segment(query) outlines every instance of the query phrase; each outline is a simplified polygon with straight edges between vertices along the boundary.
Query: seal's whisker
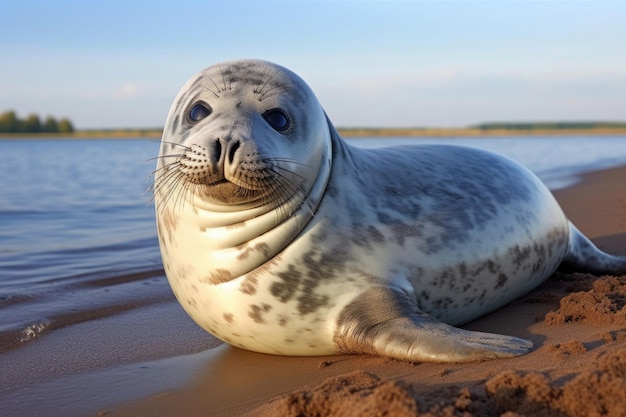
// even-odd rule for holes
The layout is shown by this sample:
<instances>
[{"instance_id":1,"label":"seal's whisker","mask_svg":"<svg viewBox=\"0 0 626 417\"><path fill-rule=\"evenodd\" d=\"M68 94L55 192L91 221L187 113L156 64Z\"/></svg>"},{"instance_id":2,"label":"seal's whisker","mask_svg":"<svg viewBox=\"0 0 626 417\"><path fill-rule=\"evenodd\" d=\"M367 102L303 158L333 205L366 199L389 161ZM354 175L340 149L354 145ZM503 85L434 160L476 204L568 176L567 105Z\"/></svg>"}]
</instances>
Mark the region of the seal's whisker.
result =
<instances>
[{"instance_id":1,"label":"seal's whisker","mask_svg":"<svg viewBox=\"0 0 626 417\"><path fill-rule=\"evenodd\" d=\"M281 205L293 198L302 199L306 196L296 185L288 182L282 182L277 184L277 187L273 190L283 197L280 202Z\"/></svg>"},{"instance_id":2,"label":"seal's whisker","mask_svg":"<svg viewBox=\"0 0 626 417\"><path fill-rule=\"evenodd\" d=\"M279 207L283 207L284 203L288 201L295 196L299 198L297 186L287 181L288 182L273 182L271 185L273 195L269 195L265 198L270 202L276 196L275 200L275 204Z\"/></svg>"},{"instance_id":3,"label":"seal's whisker","mask_svg":"<svg viewBox=\"0 0 626 417\"><path fill-rule=\"evenodd\" d=\"M270 190L262 199L262 204L272 203L272 205L279 207L286 201L289 199L289 195L287 195L284 191L285 186L279 181L268 181L264 181L264 185Z\"/></svg>"},{"instance_id":4,"label":"seal's whisker","mask_svg":"<svg viewBox=\"0 0 626 417\"><path fill-rule=\"evenodd\" d=\"M262 78L261 76L262 81L257 85L253 92L259 95L259 101L263 101L262 100L263 91L266 86L271 78L271 74L270 76L265 68L262 73Z\"/></svg>"},{"instance_id":5,"label":"seal's whisker","mask_svg":"<svg viewBox=\"0 0 626 417\"><path fill-rule=\"evenodd\" d=\"M156 172L161 169L166 168L167 168L176 164L180 164L180 160L181 159L177 158L175 160L166 164L162 165L162 166L157 168L155 171ZM167 158L169 157L172 158L176 156L173 154L165 156L157 158Z\"/></svg>"},{"instance_id":6,"label":"seal's whisker","mask_svg":"<svg viewBox=\"0 0 626 417\"><path fill-rule=\"evenodd\" d=\"M306 192L301 189L301 185L306 182L306 178L300 175L299 173L287 170L277 171L272 170L278 177L282 179L281 184L284 185L290 185L291 191L294 195L302 194L304 200L306 197Z\"/></svg>"},{"instance_id":7,"label":"seal's whisker","mask_svg":"<svg viewBox=\"0 0 626 417\"><path fill-rule=\"evenodd\" d=\"M281 172L277 172L276 170L272 170L276 175L280 175L282 171L283 172L286 172L297 177L303 181L307 181L307 178L303 175L299 173L295 170L292 170L279 162L283 162L310 169L314 169L308 164L303 163L287 158L265 158L264 161L273 163L273 168L278 168Z\"/></svg>"},{"instance_id":8,"label":"seal's whisker","mask_svg":"<svg viewBox=\"0 0 626 417\"><path fill-rule=\"evenodd\" d=\"M300 182L295 181L286 174L293 174L294 177L301 179L304 179L298 175L285 170L284 172L279 171L272 168L268 168L268 170L276 175L280 179L276 183L282 186L289 186L289 187L293 193L298 193L299 189Z\"/></svg>"},{"instance_id":9,"label":"seal's whisker","mask_svg":"<svg viewBox=\"0 0 626 417\"><path fill-rule=\"evenodd\" d=\"M272 163L277 162L284 162L288 163L305 167L312 168L309 164L306 164L302 162L300 162L294 159L286 158L269 157L265 157L261 159L261 162L265 163L270 162Z\"/></svg>"},{"instance_id":10,"label":"seal's whisker","mask_svg":"<svg viewBox=\"0 0 626 417\"><path fill-rule=\"evenodd\" d=\"M181 163L177 161L172 162L157 168L147 175L144 180L147 182L152 179L151 184L153 185L161 181L163 176L172 170L177 170L177 168Z\"/></svg>"},{"instance_id":11,"label":"seal's whisker","mask_svg":"<svg viewBox=\"0 0 626 417\"><path fill-rule=\"evenodd\" d=\"M171 187L167 187L163 192L163 187L158 187L160 188L154 188L153 190L153 194L151 200L155 202L159 206L161 210L166 206L169 200L172 189ZM157 195L161 193L161 197L158 201L157 199Z\"/></svg>"},{"instance_id":12,"label":"seal's whisker","mask_svg":"<svg viewBox=\"0 0 626 417\"><path fill-rule=\"evenodd\" d=\"M145 180L149 180L152 177L156 178L155 179L155 183L158 179L156 177L157 175L161 176L170 171L171 170L176 170L177 168L180 164L180 162L176 161L162 166L152 171L152 173L147 176Z\"/></svg>"},{"instance_id":13,"label":"seal's whisker","mask_svg":"<svg viewBox=\"0 0 626 417\"><path fill-rule=\"evenodd\" d=\"M175 183L173 187L171 188L166 200L166 205L172 200L172 206L174 209L182 207L184 200L190 185L180 178L184 175L181 173L174 178Z\"/></svg>"},{"instance_id":14,"label":"seal's whisker","mask_svg":"<svg viewBox=\"0 0 626 417\"><path fill-rule=\"evenodd\" d=\"M149 204L153 202L155 197L155 185L154 180L153 182L149 183L142 194L142 197L146 197L146 196L149 192L150 196L148 203Z\"/></svg>"},{"instance_id":15,"label":"seal's whisker","mask_svg":"<svg viewBox=\"0 0 626 417\"><path fill-rule=\"evenodd\" d=\"M295 181L290 178L285 173L302 180L304 180L304 178L298 174L290 171L278 172L271 169L269 170L273 172L280 178L280 181L276 181L273 188L276 192L284 198L281 204L295 196L299 198L300 202L297 206L299 207L303 205L307 208L312 215L314 215L314 211L311 203L305 191L301 189L301 185L302 181ZM289 216L294 213L288 213Z\"/></svg>"},{"instance_id":16,"label":"seal's whisker","mask_svg":"<svg viewBox=\"0 0 626 417\"><path fill-rule=\"evenodd\" d=\"M148 159L143 162L146 162L153 161L161 159L172 158L179 158L185 155L183 154L185 153L181 153L179 154L175 154L161 155L154 157Z\"/></svg>"},{"instance_id":17,"label":"seal's whisker","mask_svg":"<svg viewBox=\"0 0 626 417\"><path fill-rule=\"evenodd\" d=\"M272 194L267 196L264 200L264 204L272 203L276 204L276 225L280 224L282 218L283 219L292 216L294 212L293 210L289 212L284 204L287 201L292 198L292 195L282 183L278 182L271 183ZM297 204L298 207L301 204Z\"/></svg>"},{"instance_id":18,"label":"seal's whisker","mask_svg":"<svg viewBox=\"0 0 626 417\"><path fill-rule=\"evenodd\" d=\"M253 190L245 189L240 189L238 192L240 198L247 199L252 197L253 195L254 197L254 192Z\"/></svg>"},{"instance_id":19,"label":"seal's whisker","mask_svg":"<svg viewBox=\"0 0 626 417\"><path fill-rule=\"evenodd\" d=\"M190 189L194 188L193 185L183 180L178 182L179 186L178 188L178 192L174 201L173 207L176 208L178 205L178 208L182 208L183 205L187 198L187 196L190 191ZM191 190L192 195L194 190Z\"/></svg>"},{"instance_id":20,"label":"seal's whisker","mask_svg":"<svg viewBox=\"0 0 626 417\"><path fill-rule=\"evenodd\" d=\"M162 143L171 145L180 147L186 150L191 150L191 147L187 146L183 144L169 141L168 141L163 140L159 142Z\"/></svg>"},{"instance_id":21,"label":"seal's whisker","mask_svg":"<svg viewBox=\"0 0 626 417\"><path fill-rule=\"evenodd\" d=\"M301 180L301 181L305 181L308 179L307 178L299 173L277 165L276 168L278 168L281 170L271 170L277 175L283 175L283 173L285 173L297 178Z\"/></svg>"},{"instance_id":22,"label":"seal's whisker","mask_svg":"<svg viewBox=\"0 0 626 417\"><path fill-rule=\"evenodd\" d=\"M166 167L170 166L174 164L180 163L181 159L178 155L185 155L183 154L169 154L167 155L159 156L155 159L165 160L167 158L175 158L174 160L159 167L157 165L157 170Z\"/></svg>"},{"instance_id":23,"label":"seal's whisker","mask_svg":"<svg viewBox=\"0 0 626 417\"><path fill-rule=\"evenodd\" d=\"M259 101L263 101L267 98L277 94L283 90L274 85L269 85L275 78L279 73L279 69L272 69L272 73L267 77L265 81L261 86L262 87L256 91L259 96ZM276 93L272 91L277 90Z\"/></svg>"},{"instance_id":24,"label":"seal's whisker","mask_svg":"<svg viewBox=\"0 0 626 417\"><path fill-rule=\"evenodd\" d=\"M219 94L221 91L220 87L214 82L212 78L207 76L207 77L211 82L215 88L215 92L210 86L208 86L204 83L200 83L201 87L205 88L208 91L213 94L216 98L220 98L220 96Z\"/></svg>"},{"instance_id":25,"label":"seal's whisker","mask_svg":"<svg viewBox=\"0 0 626 417\"><path fill-rule=\"evenodd\" d=\"M227 91L229 89L227 85L226 84L226 75L220 63L219 67L219 71L222 79L223 91Z\"/></svg>"},{"instance_id":26,"label":"seal's whisker","mask_svg":"<svg viewBox=\"0 0 626 417\"><path fill-rule=\"evenodd\" d=\"M184 173L177 170L172 170L167 172L160 177L155 181L155 195L161 189L165 188L165 194L163 200L163 206L167 205L171 199L174 194L177 194L174 200L176 202L178 198L178 195L181 191L181 188L186 188L186 181L184 181Z\"/></svg>"},{"instance_id":27,"label":"seal's whisker","mask_svg":"<svg viewBox=\"0 0 626 417\"><path fill-rule=\"evenodd\" d=\"M176 170L176 166L180 163L174 162L169 164L162 166L156 169L150 174L146 178L146 182L153 178L152 182L149 184L144 192L144 195L149 192L153 193L148 203L154 202L156 191L168 180L168 176L172 175Z\"/></svg>"},{"instance_id":28,"label":"seal's whisker","mask_svg":"<svg viewBox=\"0 0 626 417\"><path fill-rule=\"evenodd\" d=\"M147 187L142 194L142 198L146 198L146 195L150 194L149 195L151 196L146 200L148 200L146 203L147 206L151 204L155 201L155 197L154 195L153 188L151 185Z\"/></svg>"}]
</instances>

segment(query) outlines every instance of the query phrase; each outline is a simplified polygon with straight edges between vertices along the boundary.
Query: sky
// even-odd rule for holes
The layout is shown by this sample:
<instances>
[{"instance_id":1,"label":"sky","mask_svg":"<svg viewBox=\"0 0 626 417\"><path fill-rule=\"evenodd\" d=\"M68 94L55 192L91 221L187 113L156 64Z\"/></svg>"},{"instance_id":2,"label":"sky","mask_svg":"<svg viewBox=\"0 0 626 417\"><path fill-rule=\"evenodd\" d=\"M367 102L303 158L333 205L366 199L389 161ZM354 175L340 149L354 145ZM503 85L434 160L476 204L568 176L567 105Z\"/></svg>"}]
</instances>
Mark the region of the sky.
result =
<instances>
[{"instance_id":1,"label":"sky","mask_svg":"<svg viewBox=\"0 0 626 417\"><path fill-rule=\"evenodd\" d=\"M149 128L162 127L174 97L188 78L209 65L230 59L257 58L275 62L296 72L311 86L333 123L340 127L460 127L484 122L547 121L626 121L626 1L532 1L528 0L464 1L251 0L121 1L22 0L3 2L0 17L0 112L15 110L20 118L32 113L70 119L78 129L107 128Z\"/></svg>"}]
</instances>

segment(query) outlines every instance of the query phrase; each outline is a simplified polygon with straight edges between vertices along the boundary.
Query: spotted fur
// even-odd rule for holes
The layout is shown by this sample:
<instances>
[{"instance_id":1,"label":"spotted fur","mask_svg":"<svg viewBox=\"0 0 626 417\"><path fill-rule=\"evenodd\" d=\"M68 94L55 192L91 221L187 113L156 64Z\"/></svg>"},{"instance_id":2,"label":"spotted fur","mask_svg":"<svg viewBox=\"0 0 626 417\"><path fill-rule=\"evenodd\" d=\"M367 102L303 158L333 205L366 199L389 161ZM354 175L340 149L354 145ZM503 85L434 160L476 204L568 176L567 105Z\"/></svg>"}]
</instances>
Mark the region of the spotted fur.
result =
<instances>
[{"instance_id":1,"label":"spotted fur","mask_svg":"<svg viewBox=\"0 0 626 417\"><path fill-rule=\"evenodd\" d=\"M466 361L520 355L530 350L532 343L514 337L465 331L454 327L505 305L540 284L561 265L601 272L625 271L626 260L601 253L570 224L549 191L532 173L509 159L480 150L453 146L412 146L370 150L351 147L340 138L309 87L299 77L284 68L263 61L247 60L217 64L197 74L185 85L174 102L165 127L155 179L157 224L164 266L173 291L190 316L205 329L234 346L266 353L293 355L320 355L336 353L371 353L409 360ZM288 128L277 131L265 116L276 109L286 116ZM191 116L194 104L204 106L200 121Z\"/></svg>"}]
</instances>

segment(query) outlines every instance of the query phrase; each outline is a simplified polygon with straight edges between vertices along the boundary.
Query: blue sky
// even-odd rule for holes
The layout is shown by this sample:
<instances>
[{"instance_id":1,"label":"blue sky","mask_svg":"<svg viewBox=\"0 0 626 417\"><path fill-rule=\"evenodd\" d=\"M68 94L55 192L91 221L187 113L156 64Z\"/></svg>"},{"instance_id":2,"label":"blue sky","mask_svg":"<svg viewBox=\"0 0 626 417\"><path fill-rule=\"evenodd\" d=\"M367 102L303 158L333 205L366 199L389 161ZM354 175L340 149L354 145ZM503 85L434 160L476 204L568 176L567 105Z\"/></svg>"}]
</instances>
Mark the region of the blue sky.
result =
<instances>
[{"instance_id":1,"label":"blue sky","mask_svg":"<svg viewBox=\"0 0 626 417\"><path fill-rule=\"evenodd\" d=\"M174 96L191 74L222 60L247 57L271 60L292 69L308 82L337 126L464 126L487 121L566 120L626 120L626 1L307 1L303 0L221 1L68 1L38 1L22 0L3 3L0 19L0 112L13 108L22 118L30 113L70 118L78 128L162 127Z\"/></svg>"}]
</instances>

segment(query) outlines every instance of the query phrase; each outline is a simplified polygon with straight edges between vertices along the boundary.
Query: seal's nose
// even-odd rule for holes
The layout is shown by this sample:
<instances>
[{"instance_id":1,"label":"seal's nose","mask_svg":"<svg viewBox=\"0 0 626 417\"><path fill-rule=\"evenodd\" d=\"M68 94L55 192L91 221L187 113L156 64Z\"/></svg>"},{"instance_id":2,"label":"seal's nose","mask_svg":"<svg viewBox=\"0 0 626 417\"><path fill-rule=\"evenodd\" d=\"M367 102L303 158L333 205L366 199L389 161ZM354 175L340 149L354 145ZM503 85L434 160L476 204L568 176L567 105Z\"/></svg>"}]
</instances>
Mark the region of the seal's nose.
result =
<instances>
[{"instance_id":1,"label":"seal's nose","mask_svg":"<svg viewBox=\"0 0 626 417\"><path fill-rule=\"evenodd\" d=\"M225 168L224 151L229 145L228 141L222 138L218 138L207 143L207 156L209 160L208 162L211 170L215 173L223 173Z\"/></svg>"},{"instance_id":2,"label":"seal's nose","mask_svg":"<svg viewBox=\"0 0 626 417\"><path fill-rule=\"evenodd\" d=\"M239 149L241 144L239 140L235 140L228 143L228 162L231 166L234 163L237 150Z\"/></svg>"},{"instance_id":3,"label":"seal's nose","mask_svg":"<svg viewBox=\"0 0 626 417\"><path fill-rule=\"evenodd\" d=\"M218 138L208 144L207 153L209 157L209 164L212 168L213 172L218 173L223 175L225 171L234 169L238 162L237 153L241 146L241 140L230 140L227 138Z\"/></svg>"},{"instance_id":4,"label":"seal's nose","mask_svg":"<svg viewBox=\"0 0 626 417\"><path fill-rule=\"evenodd\" d=\"M217 138L213 144L213 148L211 153L212 157L211 163L215 166L218 166L219 163L221 158L222 148L221 140Z\"/></svg>"}]
</instances>

